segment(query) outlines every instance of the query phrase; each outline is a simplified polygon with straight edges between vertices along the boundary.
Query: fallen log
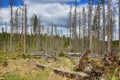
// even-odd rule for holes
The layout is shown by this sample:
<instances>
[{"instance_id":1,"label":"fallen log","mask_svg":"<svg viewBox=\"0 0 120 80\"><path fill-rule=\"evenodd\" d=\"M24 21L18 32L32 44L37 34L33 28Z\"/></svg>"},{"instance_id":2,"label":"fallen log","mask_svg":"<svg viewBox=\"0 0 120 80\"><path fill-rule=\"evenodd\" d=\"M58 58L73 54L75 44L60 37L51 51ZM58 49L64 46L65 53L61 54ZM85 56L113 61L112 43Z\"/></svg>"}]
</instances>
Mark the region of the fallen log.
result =
<instances>
[{"instance_id":1,"label":"fallen log","mask_svg":"<svg viewBox=\"0 0 120 80\"><path fill-rule=\"evenodd\" d=\"M74 72L70 72L62 70L51 68L52 71L56 74L60 75L60 76L72 79L83 80L89 80L90 76L87 74L83 72L78 72L80 73ZM36 64L37 67L42 69L42 70L46 68L50 68L39 64Z\"/></svg>"},{"instance_id":2,"label":"fallen log","mask_svg":"<svg viewBox=\"0 0 120 80\"><path fill-rule=\"evenodd\" d=\"M38 64L36 64L36 67L43 69L42 70L46 68L45 66Z\"/></svg>"},{"instance_id":3,"label":"fallen log","mask_svg":"<svg viewBox=\"0 0 120 80\"><path fill-rule=\"evenodd\" d=\"M88 74L81 72L78 73L74 72L69 72L57 69L53 69L53 72L61 76L72 79L81 80L85 80L89 79L90 76Z\"/></svg>"}]
</instances>

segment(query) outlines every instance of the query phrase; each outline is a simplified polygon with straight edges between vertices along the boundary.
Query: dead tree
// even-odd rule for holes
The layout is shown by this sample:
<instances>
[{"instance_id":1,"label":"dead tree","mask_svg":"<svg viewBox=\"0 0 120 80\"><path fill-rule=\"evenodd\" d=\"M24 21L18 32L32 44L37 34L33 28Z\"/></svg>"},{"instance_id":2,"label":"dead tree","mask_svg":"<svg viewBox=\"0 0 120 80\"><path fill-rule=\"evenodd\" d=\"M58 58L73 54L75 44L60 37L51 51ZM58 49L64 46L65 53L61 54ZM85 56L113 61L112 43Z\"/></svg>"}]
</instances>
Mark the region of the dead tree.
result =
<instances>
[{"instance_id":1,"label":"dead tree","mask_svg":"<svg viewBox=\"0 0 120 80\"><path fill-rule=\"evenodd\" d=\"M54 23L52 23L51 30L51 37L50 35L51 40L50 38L51 42L50 41L51 44L51 51L54 51L54 42L53 44L54 40Z\"/></svg>"},{"instance_id":2,"label":"dead tree","mask_svg":"<svg viewBox=\"0 0 120 80\"><path fill-rule=\"evenodd\" d=\"M93 49L94 51L98 50L98 8L99 7L95 8L95 13L93 17L93 23L92 30L94 34L94 39L93 40L94 44L93 45Z\"/></svg>"},{"instance_id":3,"label":"dead tree","mask_svg":"<svg viewBox=\"0 0 120 80\"><path fill-rule=\"evenodd\" d=\"M106 35L106 10L105 10L105 0L103 0L103 2L102 2L102 7L103 7L103 14L102 14L103 16L102 16L103 17L103 46L102 46L103 47L103 51L105 52L106 51L105 36ZM104 47L103 47L104 46Z\"/></svg>"},{"instance_id":4,"label":"dead tree","mask_svg":"<svg viewBox=\"0 0 120 80\"><path fill-rule=\"evenodd\" d=\"M25 18L24 23L23 31L23 35L24 43L23 41L24 49L24 55L26 52L26 36L27 24L27 6L25 4L24 9L24 14L25 12L24 16L24 20Z\"/></svg>"},{"instance_id":5,"label":"dead tree","mask_svg":"<svg viewBox=\"0 0 120 80\"><path fill-rule=\"evenodd\" d=\"M81 13L79 13L79 48L80 52L82 49L80 48L83 48L83 42L81 46L81 41L83 41L83 39L81 37Z\"/></svg>"},{"instance_id":6,"label":"dead tree","mask_svg":"<svg viewBox=\"0 0 120 80\"><path fill-rule=\"evenodd\" d=\"M75 51L77 47L76 46L77 33L76 31L77 21L77 0L75 0L75 7L73 19L72 23L73 21L72 26L72 39L73 37L72 43L72 47L73 51Z\"/></svg>"},{"instance_id":7,"label":"dead tree","mask_svg":"<svg viewBox=\"0 0 120 80\"><path fill-rule=\"evenodd\" d=\"M10 0L10 9L11 7L10 12L11 10L10 17L10 23L11 27L10 38L10 48L9 49L11 53L13 50L13 42L12 44L13 40L13 0Z\"/></svg>"},{"instance_id":8,"label":"dead tree","mask_svg":"<svg viewBox=\"0 0 120 80\"><path fill-rule=\"evenodd\" d=\"M39 18L38 28L39 32L38 30L38 49L40 49L40 48L41 44L40 46L41 42L41 35L40 37L41 33L41 20Z\"/></svg>"},{"instance_id":9,"label":"dead tree","mask_svg":"<svg viewBox=\"0 0 120 80\"><path fill-rule=\"evenodd\" d=\"M70 34L69 32L70 36L70 42L69 40L70 44L69 42L71 48L72 36L72 5L70 5L69 18L68 27L69 25L69 30Z\"/></svg>"},{"instance_id":10,"label":"dead tree","mask_svg":"<svg viewBox=\"0 0 120 80\"><path fill-rule=\"evenodd\" d=\"M118 20L119 28L119 53L120 51L120 0L119 0L119 4L118 2L119 8L119 22Z\"/></svg>"},{"instance_id":11,"label":"dead tree","mask_svg":"<svg viewBox=\"0 0 120 80\"><path fill-rule=\"evenodd\" d=\"M92 25L92 0L88 0L90 1L89 7L88 18L88 30L89 42L89 50L93 51L92 50L92 33L91 29Z\"/></svg>"},{"instance_id":12,"label":"dead tree","mask_svg":"<svg viewBox=\"0 0 120 80\"><path fill-rule=\"evenodd\" d=\"M83 35L82 48L82 49L86 49L85 48L87 44L86 43L86 31L85 33L86 29L86 19L85 8L83 8L82 13L82 22L83 34Z\"/></svg>"},{"instance_id":13,"label":"dead tree","mask_svg":"<svg viewBox=\"0 0 120 80\"><path fill-rule=\"evenodd\" d=\"M97 20L98 18L97 23L97 47L96 45L98 53L100 54L100 47L101 49L100 42L100 0L98 0L98 4L97 9L98 9L97 13L98 11L97 15L98 13L97 18L98 16Z\"/></svg>"},{"instance_id":14,"label":"dead tree","mask_svg":"<svg viewBox=\"0 0 120 80\"><path fill-rule=\"evenodd\" d=\"M111 50L112 46L112 36L111 29L112 31L111 24L111 18L112 20L111 13L111 0L108 0L108 45L107 52L110 53L111 53L112 48Z\"/></svg>"}]
</instances>

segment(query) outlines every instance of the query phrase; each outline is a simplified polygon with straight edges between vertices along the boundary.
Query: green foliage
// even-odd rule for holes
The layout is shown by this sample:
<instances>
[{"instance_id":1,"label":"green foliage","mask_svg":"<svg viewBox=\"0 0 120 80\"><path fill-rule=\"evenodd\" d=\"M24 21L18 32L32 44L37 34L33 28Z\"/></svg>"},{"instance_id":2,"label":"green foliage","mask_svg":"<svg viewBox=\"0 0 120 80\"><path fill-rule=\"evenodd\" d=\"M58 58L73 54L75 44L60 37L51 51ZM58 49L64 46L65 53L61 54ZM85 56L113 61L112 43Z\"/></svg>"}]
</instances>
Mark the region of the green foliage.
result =
<instances>
[{"instance_id":1,"label":"green foliage","mask_svg":"<svg viewBox=\"0 0 120 80\"><path fill-rule=\"evenodd\" d=\"M22 54L22 58L25 59L31 58L32 57L28 54Z\"/></svg>"},{"instance_id":2,"label":"green foliage","mask_svg":"<svg viewBox=\"0 0 120 80\"><path fill-rule=\"evenodd\" d=\"M23 46L22 48L21 43L20 41L17 45L16 43L16 51L17 53L21 53L23 50Z\"/></svg>"},{"instance_id":3,"label":"green foliage","mask_svg":"<svg viewBox=\"0 0 120 80\"><path fill-rule=\"evenodd\" d=\"M110 80L118 80L120 79L116 76L118 69L117 67L114 72L115 73L111 73L109 77Z\"/></svg>"},{"instance_id":4,"label":"green foliage","mask_svg":"<svg viewBox=\"0 0 120 80\"><path fill-rule=\"evenodd\" d=\"M75 59L71 59L71 62L74 66L76 63Z\"/></svg>"},{"instance_id":5,"label":"green foliage","mask_svg":"<svg viewBox=\"0 0 120 80\"><path fill-rule=\"evenodd\" d=\"M26 80L24 79L18 75L17 75L13 73L9 73L7 74L6 74L4 78L6 79L4 80Z\"/></svg>"},{"instance_id":6,"label":"green foliage","mask_svg":"<svg viewBox=\"0 0 120 80\"><path fill-rule=\"evenodd\" d=\"M36 14L34 17L34 32L36 32L38 23L38 19Z\"/></svg>"},{"instance_id":7,"label":"green foliage","mask_svg":"<svg viewBox=\"0 0 120 80\"><path fill-rule=\"evenodd\" d=\"M59 55L61 57L67 57L67 54L63 51L61 51Z\"/></svg>"}]
</instances>

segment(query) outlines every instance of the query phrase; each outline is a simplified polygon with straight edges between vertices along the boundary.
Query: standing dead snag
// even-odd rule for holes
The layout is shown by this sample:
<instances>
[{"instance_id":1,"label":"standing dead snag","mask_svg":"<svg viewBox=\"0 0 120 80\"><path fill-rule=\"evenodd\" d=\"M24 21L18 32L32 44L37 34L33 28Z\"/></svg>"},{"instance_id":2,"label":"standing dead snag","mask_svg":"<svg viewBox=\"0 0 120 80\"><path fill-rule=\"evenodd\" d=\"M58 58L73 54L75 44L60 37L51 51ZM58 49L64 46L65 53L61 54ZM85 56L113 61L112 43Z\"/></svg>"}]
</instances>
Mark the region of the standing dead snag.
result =
<instances>
[{"instance_id":1,"label":"standing dead snag","mask_svg":"<svg viewBox=\"0 0 120 80\"><path fill-rule=\"evenodd\" d=\"M112 48L111 50L112 46L112 32L111 34L112 30L112 26L111 23L112 19L111 14L111 0L108 0L108 45L107 52L110 53L111 53Z\"/></svg>"},{"instance_id":2,"label":"standing dead snag","mask_svg":"<svg viewBox=\"0 0 120 80\"><path fill-rule=\"evenodd\" d=\"M86 27L87 29L86 24L86 20L87 22L86 17L85 8L83 8L82 13L82 22L81 22L83 30L83 40L82 45L83 43L83 48L84 50L82 51L86 50L88 45L87 46L87 41L86 36L87 38L87 34Z\"/></svg>"},{"instance_id":3,"label":"standing dead snag","mask_svg":"<svg viewBox=\"0 0 120 80\"><path fill-rule=\"evenodd\" d=\"M105 0L103 0L103 2L102 2L102 7L103 7L103 14L102 15L103 15L103 34L102 37L103 37L103 46L102 46L103 47L103 50L104 52L106 51L106 44L105 44L105 33L106 33L106 15L105 14L106 11L105 11ZM104 46L104 47L103 46Z\"/></svg>"},{"instance_id":4,"label":"standing dead snag","mask_svg":"<svg viewBox=\"0 0 120 80\"><path fill-rule=\"evenodd\" d=\"M89 41L89 50L93 51L92 50L92 33L91 29L92 25L92 0L88 0L90 1L89 7L88 18L88 29Z\"/></svg>"},{"instance_id":5,"label":"standing dead snag","mask_svg":"<svg viewBox=\"0 0 120 80\"><path fill-rule=\"evenodd\" d=\"M69 40L70 48L72 46L71 41L72 43L72 5L70 5L69 18L68 24L69 32L70 36L69 34L70 38L70 42Z\"/></svg>"},{"instance_id":6,"label":"standing dead snag","mask_svg":"<svg viewBox=\"0 0 120 80\"><path fill-rule=\"evenodd\" d=\"M23 30L23 34L24 44L23 43L24 47L24 55L26 52L26 35L27 23L27 6L25 4L24 9L24 14L25 12L24 16L25 18Z\"/></svg>"},{"instance_id":7,"label":"standing dead snag","mask_svg":"<svg viewBox=\"0 0 120 80\"><path fill-rule=\"evenodd\" d=\"M12 44L13 40L13 0L10 0L10 12L11 10L10 17L11 15L10 22L11 29L10 36L10 46L9 49L11 53L13 50L13 42Z\"/></svg>"},{"instance_id":8,"label":"standing dead snag","mask_svg":"<svg viewBox=\"0 0 120 80\"><path fill-rule=\"evenodd\" d=\"M77 24L77 0L75 0L75 8L73 16L72 27L72 51L75 51L77 47L76 46L77 34L76 30Z\"/></svg>"}]
</instances>

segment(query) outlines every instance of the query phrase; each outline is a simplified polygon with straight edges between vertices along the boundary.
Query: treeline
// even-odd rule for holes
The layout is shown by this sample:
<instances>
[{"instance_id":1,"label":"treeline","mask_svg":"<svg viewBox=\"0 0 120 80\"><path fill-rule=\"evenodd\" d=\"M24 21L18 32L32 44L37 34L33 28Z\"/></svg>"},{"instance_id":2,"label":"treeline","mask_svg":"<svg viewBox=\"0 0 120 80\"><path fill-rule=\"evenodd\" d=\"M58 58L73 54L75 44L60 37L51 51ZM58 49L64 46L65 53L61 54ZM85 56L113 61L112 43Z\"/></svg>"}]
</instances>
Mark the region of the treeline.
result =
<instances>
[{"instance_id":1,"label":"treeline","mask_svg":"<svg viewBox=\"0 0 120 80\"><path fill-rule=\"evenodd\" d=\"M69 45L70 38L63 36L62 37L58 35L54 35L52 38L53 38L52 40L51 38L48 34L41 34L37 36L37 37L36 39L36 35L32 34L27 34L26 37L26 53L30 53L34 52L33 53L35 52L46 51L47 54L47 52L49 53L59 49L60 50L65 50L66 48L66 51ZM13 34L14 36L12 40L13 41L12 44L12 48L13 46L12 52L15 53L23 53L24 49L23 36L20 34L15 33ZM9 50L10 42L10 33L4 32L2 33L0 33L0 52L4 52L9 53L11 50ZM40 37L38 40L38 36Z\"/></svg>"}]
</instances>

